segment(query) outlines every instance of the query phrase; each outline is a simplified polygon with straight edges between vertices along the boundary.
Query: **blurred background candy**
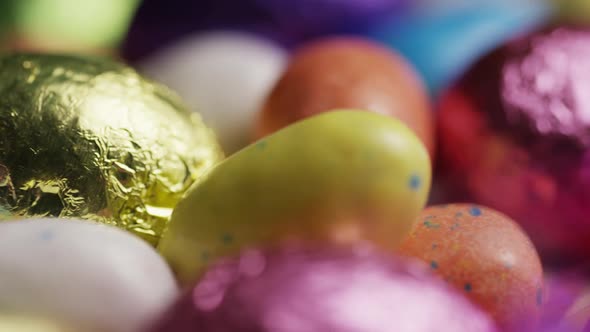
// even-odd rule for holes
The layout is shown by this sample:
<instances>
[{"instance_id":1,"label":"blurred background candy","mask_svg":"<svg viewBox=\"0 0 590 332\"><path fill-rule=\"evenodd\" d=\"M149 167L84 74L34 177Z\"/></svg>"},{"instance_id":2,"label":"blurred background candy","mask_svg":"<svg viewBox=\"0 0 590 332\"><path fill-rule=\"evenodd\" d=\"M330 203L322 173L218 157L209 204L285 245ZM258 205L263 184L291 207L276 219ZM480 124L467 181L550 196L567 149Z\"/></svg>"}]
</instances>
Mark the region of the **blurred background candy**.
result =
<instances>
[{"instance_id":1,"label":"blurred background candy","mask_svg":"<svg viewBox=\"0 0 590 332\"><path fill-rule=\"evenodd\" d=\"M204 178L195 184L176 207L158 248L171 265L182 283L193 282L206 266L220 257L233 254L245 248L287 241L350 243L371 241L387 249L396 248L412 226L425 203L430 188L431 168L427 150L410 129L394 118L365 111L333 111L314 116L291 125L247 147L220 163Z\"/></svg>"},{"instance_id":2,"label":"blurred background candy","mask_svg":"<svg viewBox=\"0 0 590 332\"><path fill-rule=\"evenodd\" d=\"M46 51L105 52L112 53L123 39L140 0L87 0L83 1L69 0L3 0L0 6L0 48L2 44L11 48Z\"/></svg>"},{"instance_id":3,"label":"blurred background candy","mask_svg":"<svg viewBox=\"0 0 590 332\"><path fill-rule=\"evenodd\" d=\"M556 268L562 265L589 262L590 222L586 221L590 204L586 102L590 83L590 1L584 0L31 0L0 0L0 51L26 50L104 55L124 59L151 78L177 90L183 102L169 90L148 81L128 67L95 57L32 55L0 56L0 225L0 330L31 332L144 332L179 295L173 271L185 286L194 281L214 262L219 263L167 313L153 331L360 332L494 331L494 317L504 332L528 332L541 313L539 332L590 332L588 271L570 274ZM474 201L502 211L506 216L478 205L435 206L421 212L430 189L431 166L428 153L440 167L430 202ZM156 246L165 227L170 226L158 249L170 262L174 271L146 244L133 235L102 225L68 219L80 217L122 227ZM508 217L522 224L552 269L543 291L539 259L527 236ZM342 108L364 109L351 118L316 114ZM424 260L425 268L392 256L402 243L401 253ZM279 244L303 243L308 249L247 249ZM367 241L385 251L381 254L349 247ZM438 102L439 140L434 137L432 101ZM39 216L61 219L6 222ZM225 162L213 131L229 156ZM173 207L187 195L168 224ZM350 249L326 249L336 243ZM327 119L309 124L310 116Z\"/></svg>"},{"instance_id":4,"label":"blurred background candy","mask_svg":"<svg viewBox=\"0 0 590 332\"><path fill-rule=\"evenodd\" d=\"M434 126L427 94L419 77L403 58L381 45L365 39L357 38L330 38L307 44L294 54L284 74L272 91L262 111L257 130L257 137L263 137L294 122L319 113L337 109L362 109L398 118L412 129L427 147L430 153L434 155Z\"/></svg>"},{"instance_id":5,"label":"blurred background candy","mask_svg":"<svg viewBox=\"0 0 590 332\"><path fill-rule=\"evenodd\" d=\"M267 251L247 250L237 258L220 262L208 271L195 287L178 302L152 331L157 332L171 331L180 332L205 331L228 332L318 332L335 331L358 332L434 332L489 332L496 331L491 320L460 295L430 274L426 267L414 262L409 262L390 256L384 256L363 248L351 249L333 249L320 247L315 249L286 248Z\"/></svg>"},{"instance_id":6,"label":"blurred background candy","mask_svg":"<svg viewBox=\"0 0 590 332\"><path fill-rule=\"evenodd\" d=\"M67 329L49 320L36 317L14 315L0 314L0 332L73 332L75 330ZM86 332L98 332L88 330Z\"/></svg>"},{"instance_id":7,"label":"blurred background candy","mask_svg":"<svg viewBox=\"0 0 590 332\"><path fill-rule=\"evenodd\" d=\"M287 60L287 53L275 43L255 35L231 31L217 31L195 34L177 41L141 61L138 66L143 73L175 90L188 104L193 111L198 111L203 117L204 122L214 129L226 153L230 154L247 145L251 140L257 114L270 90L283 71Z\"/></svg>"},{"instance_id":8,"label":"blurred background candy","mask_svg":"<svg viewBox=\"0 0 590 332\"><path fill-rule=\"evenodd\" d=\"M342 1L324 0L244 0L240 1L226 0L203 0L199 1L185 0L144 0L134 19L122 49L124 57L133 62L147 56L162 47L195 32L220 29L233 29L257 33L274 39L287 46L297 45L304 41L328 34L362 30L387 16L403 13L410 1L406 0L346 0Z\"/></svg>"},{"instance_id":9,"label":"blurred background candy","mask_svg":"<svg viewBox=\"0 0 590 332\"><path fill-rule=\"evenodd\" d=\"M562 21L571 22L581 24L590 24L590 2L586 0L552 0L553 5L555 6L558 13Z\"/></svg>"},{"instance_id":10,"label":"blurred background candy","mask_svg":"<svg viewBox=\"0 0 590 332\"><path fill-rule=\"evenodd\" d=\"M82 221L57 219L36 219L0 223L0 314L30 315L49 319L72 326L75 331L96 331L129 332L140 331L174 300L178 292L171 270L153 248L139 238L113 227Z\"/></svg>"},{"instance_id":11,"label":"blurred background candy","mask_svg":"<svg viewBox=\"0 0 590 332\"><path fill-rule=\"evenodd\" d=\"M418 258L429 264L432 270L453 285L476 304L491 314L494 319L504 332L535 332L543 303L543 272L538 254L527 236L516 223L500 213L481 206L466 204L451 204L428 207L423 211L409 236L403 241L399 252L412 257Z\"/></svg>"},{"instance_id":12,"label":"blurred background candy","mask_svg":"<svg viewBox=\"0 0 590 332\"><path fill-rule=\"evenodd\" d=\"M191 114L170 90L146 80L130 68L118 63L96 57L22 54L0 56L0 206L11 215L25 217L79 217L115 225L133 232L156 244L173 208L184 192L204 171L223 157L213 134L195 114Z\"/></svg>"},{"instance_id":13,"label":"blurred background candy","mask_svg":"<svg viewBox=\"0 0 590 332\"><path fill-rule=\"evenodd\" d=\"M469 1L461 0L449 1L422 0L406 14L396 16L389 22L381 23L369 29L368 35L387 44L398 51L412 63L423 77L432 95L436 96L458 77L465 70L481 56L506 40L546 22L551 13L550 7L543 0L533 1L500 1L478 0Z\"/></svg>"},{"instance_id":14,"label":"blurred background candy","mask_svg":"<svg viewBox=\"0 0 590 332\"><path fill-rule=\"evenodd\" d=\"M515 39L499 48L479 61L445 96L440 105L440 134L441 160L446 171L444 175L466 190L472 199L503 212L522 224L548 261L554 264L562 264L580 259L587 260L590 244L590 223L588 216L590 209L590 178L588 167L590 138L588 113L590 106L587 92L590 87L590 29L556 26L539 30L524 37Z\"/></svg>"}]
</instances>

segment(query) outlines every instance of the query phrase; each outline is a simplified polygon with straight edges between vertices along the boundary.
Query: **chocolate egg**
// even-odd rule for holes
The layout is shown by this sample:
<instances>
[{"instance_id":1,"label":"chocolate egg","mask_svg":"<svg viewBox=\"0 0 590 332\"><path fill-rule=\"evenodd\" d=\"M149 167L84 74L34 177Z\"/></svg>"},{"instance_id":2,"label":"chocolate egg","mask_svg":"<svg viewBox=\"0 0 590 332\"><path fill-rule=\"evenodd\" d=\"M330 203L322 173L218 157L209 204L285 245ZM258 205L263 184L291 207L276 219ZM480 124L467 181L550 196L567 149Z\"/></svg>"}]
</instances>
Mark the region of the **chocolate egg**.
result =
<instances>
[{"instance_id":1,"label":"chocolate egg","mask_svg":"<svg viewBox=\"0 0 590 332\"><path fill-rule=\"evenodd\" d=\"M432 154L434 149L433 132L433 122L428 98L421 81L410 66L400 56L384 47L367 40L347 38L331 38L307 45L294 54L283 76L274 88L265 105L260 118L257 135L261 137L309 116L334 109L343 108L365 109L370 111L395 117L408 125L420 138Z\"/></svg>"},{"instance_id":2,"label":"chocolate egg","mask_svg":"<svg viewBox=\"0 0 590 332\"><path fill-rule=\"evenodd\" d=\"M130 68L101 58L51 55L17 54L0 57L0 207L11 215L29 217L37 216L76 217L91 219L118 226L140 235L152 243L156 243L174 207L187 188L209 167L221 159L222 154L211 131L204 126L197 114L191 115L170 90L145 80Z\"/></svg>"},{"instance_id":3,"label":"chocolate egg","mask_svg":"<svg viewBox=\"0 0 590 332\"><path fill-rule=\"evenodd\" d=\"M440 131L441 163L447 171L445 176L453 181L456 187L463 187L474 201L487 205L507 214L522 225L548 260L561 263L586 258L590 247L590 164L590 103L585 93L590 81L590 29L559 26L544 29L510 42L480 60L443 98L440 105L439 123Z\"/></svg>"},{"instance_id":4,"label":"chocolate egg","mask_svg":"<svg viewBox=\"0 0 590 332\"><path fill-rule=\"evenodd\" d=\"M191 36L161 50L140 62L139 67L143 73L175 90L187 102L191 109L199 112L203 116L203 121L215 131L225 152L230 154L249 144L256 120L256 116L270 90L281 74L287 61L287 54L283 49L270 41L250 34L226 31L216 31Z\"/></svg>"},{"instance_id":5,"label":"chocolate egg","mask_svg":"<svg viewBox=\"0 0 590 332\"><path fill-rule=\"evenodd\" d=\"M178 289L170 269L154 249L142 240L117 228L87 221L52 219L35 219L0 223L0 313L47 318L71 327L76 331L96 331L129 332L140 331L160 314L162 310L172 303L178 294Z\"/></svg>"},{"instance_id":6,"label":"chocolate egg","mask_svg":"<svg viewBox=\"0 0 590 332\"><path fill-rule=\"evenodd\" d=\"M321 114L296 123L234 154L212 169L203 179L196 183L177 206L159 245L159 249L169 262L183 283L193 282L206 265L218 257L235 253L246 247L270 244L289 240L317 242L353 243L370 240L385 248L395 248L409 231L425 203L430 186L431 168L427 151L416 136L401 122L390 117L363 111L335 111Z\"/></svg>"},{"instance_id":7,"label":"chocolate egg","mask_svg":"<svg viewBox=\"0 0 590 332\"><path fill-rule=\"evenodd\" d=\"M411 233L401 245L400 252L406 255L418 258L429 264L432 270L461 291L474 302L489 312L503 330L516 332L535 331L543 299L543 272L537 252L527 236L516 223L500 213L480 206L464 204L453 204L429 207L422 212Z\"/></svg>"},{"instance_id":8,"label":"chocolate egg","mask_svg":"<svg viewBox=\"0 0 590 332\"><path fill-rule=\"evenodd\" d=\"M489 317L480 311L442 282L430 275L424 266L365 250L343 249L299 249L289 248L265 252L258 250L246 250L239 258L222 262L210 269L194 288L171 309L169 313L151 332L171 331L180 332L205 331L228 332L318 332L335 331L358 332L432 332L489 332L496 331Z\"/></svg>"}]
</instances>

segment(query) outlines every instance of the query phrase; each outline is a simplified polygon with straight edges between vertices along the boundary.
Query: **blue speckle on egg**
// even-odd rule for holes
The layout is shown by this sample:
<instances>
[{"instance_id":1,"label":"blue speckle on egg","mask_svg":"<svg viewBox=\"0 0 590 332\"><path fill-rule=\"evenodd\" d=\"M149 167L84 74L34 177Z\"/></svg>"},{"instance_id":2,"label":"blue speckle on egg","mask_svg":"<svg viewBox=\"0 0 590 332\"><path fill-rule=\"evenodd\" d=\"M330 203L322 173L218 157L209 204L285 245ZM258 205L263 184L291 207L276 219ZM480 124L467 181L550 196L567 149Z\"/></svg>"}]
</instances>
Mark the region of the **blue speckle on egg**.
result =
<instances>
[{"instance_id":1,"label":"blue speckle on egg","mask_svg":"<svg viewBox=\"0 0 590 332\"><path fill-rule=\"evenodd\" d=\"M411 190L416 191L420 189L422 182L420 176L414 174L410 176L409 182L409 186Z\"/></svg>"},{"instance_id":2,"label":"blue speckle on egg","mask_svg":"<svg viewBox=\"0 0 590 332\"><path fill-rule=\"evenodd\" d=\"M234 239L232 235L230 234L224 234L222 238L222 242L225 244L229 244L233 242Z\"/></svg>"},{"instance_id":3,"label":"blue speckle on egg","mask_svg":"<svg viewBox=\"0 0 590 332\"><path fill-rule=\"evenodd\" d=\"M469 209L469 214L472 216L478 217L482 215L482 212L480 208L476 206L474 206Z\"/></svg>"},{"instance_id":4,"label":"blue speckle on egg","mask_svg":"<svg viewBox=\"0 0 590 332\"><path fill-rule=\"evenodd\" d=\"M464 290L467 292L471 292L472 288L472 285L470 283L466 283L464 286Z\"/></svg>"},{"instance_id":5,"label":"blue speckle on egg","mask_svg":"<svg viewBox=\"0 0 590 332\"><path fill-rule=\"evenodd\" d=\"M256 142L256 147L261 150L265 149L267 145L267 144L266 140L260 140L257 144Z\"/></svg>"},{"instance_id":6,"label":"blue speckle on egg","mask_svg":"<svg viewBox=\"0 0 590 332\"><path fill-rule=\"evenodd\" d=\"M39 234L39 239L45 241L49 241L53 239L55 235L53 231L48 229L43 231Z\"/></svg>"}]
</instances>

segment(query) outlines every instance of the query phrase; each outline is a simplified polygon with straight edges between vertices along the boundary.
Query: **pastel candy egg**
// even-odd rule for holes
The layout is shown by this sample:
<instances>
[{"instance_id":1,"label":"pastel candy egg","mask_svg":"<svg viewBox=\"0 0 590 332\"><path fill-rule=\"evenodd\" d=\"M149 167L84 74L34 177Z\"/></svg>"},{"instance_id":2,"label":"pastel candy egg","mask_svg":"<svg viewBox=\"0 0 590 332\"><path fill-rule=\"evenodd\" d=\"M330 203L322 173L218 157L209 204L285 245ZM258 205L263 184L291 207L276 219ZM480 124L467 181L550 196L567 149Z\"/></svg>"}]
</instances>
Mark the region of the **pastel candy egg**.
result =
<instances>
[{"instance_id":1,"label":"pastel candy egg","mask_svg":"<svg viewBox=\"0 0 590 332\"><path fill-rule=\"evenodd\" d=\"M0 312L45 317L73 327L78 331L102 331L125 332L139 331L173 301L178 291L171 271L155 250L142 240L115 227L74 220L48 219L6 221L0 224Z\"/></svg>"},{"instance_id":2,"label":"pastel candy egg","mask_svg":"<svg viewBox=\"0 0 590 332\"><path fill-rule=\"evenodd\" d=\"M10 315L0 315L0 332L73 332L75 331L65 329L60 326L49 320L34 317ZM90 331L83 331L86 332L92 332Z\"/></svg>"},{"instance_id":3,"label":"pastel candy egg","mask_svg":"<svg viewBox=\"0 0 590 332\"><path fill-rule=\"evenodd\" d=\"M535 331L543 301L543 272L538 255L529 238L515 222L500 213L477 205L461 204L452 204L429 207L422 212L411 233L401 245L400 252L411 257L419 258L429 264L432 271L438 274L461 291L475 303L490 313L504 331L524 332Z\"/></svg>"},{"instance_id":4,"label":"pastel candy egg","mask_svg":"<svg viewBox=\"0 0 590 332\"><path fill-rule=\"evenodd\" d=\"M321 114L296 123L238 152L213 168L203 180L194 185L174 211L168 228L158 248L172 266L182 282L191 282L210 261L221 256L234 253L247 246L279 242L288 238L346 243L370 240L386 248L395 248L411 228L415 219L423 207L430 187L431 169L428 153L418 138L401 122L390 117L363 111L334 111Z\"/></svg>"},{"instance_id":5,"label":"pastel candy egg","mask_svg":"<svg viewBox=\"0 0 590 332\"><path fill-rule=\"evenodd\" d=\"M262 137L294 122L319 113L339 108L365 109L369 111L392 116L402 121L413 130L426 146L432 156L434 149L434 122L427 94L420 78L413 68L399 55L383 45L361 38L339 37L323 39L306 45L294 53L285 72L270 94L261 113L257 128L257 137Z\"/></svg>"},{"instance_id":6,"label":"pastel candy egg","mask_svg":"<svg viewBox=\"0 0 590 332\"><path fill-rule=\"evenodd\" d=\"M256 115L268 93L282 72L287 60L287 52L269 40L249 34L229 31L217 31L193 35L174 43L142 61L138 66L147 75L169 86L180 94L192 110L200 112L205 122L216 132L225 153L232 153L247 145L251 139Z\"/></svg>"},{"instance_id":7,"label":"pastel candy egg","mask_svg":"<svg viewBox=\"0 0 590 332\"><path fill-rule=\"evenodd\" d=\"M18 40L15 46L22 51L22 46L31 49L54 52L68 52L85 53L99 51L114 50L124 37L127 29L139 0L89 0L82 2L74 0L29 0L25 1L13 0L3 0L0 6L0 42L9 42Z\"/></svg>"},{"instance_id":8,"label":"pastel candy egg","mask_svg":"<svg viewBox=\"0 0 590 332\"><path fill-rule=\"evenodd\" d=\"M204 331L227 332L321 332L335 331L342 332L491 332L496 330L491 319L443 282L432 276L423 265L370 251L327 248L303 249L292 248L268 251L248 250L236 259L222 262L211 268L190 292L183 297L151 332L183 332Z\"/></svg>"}]
</instances>

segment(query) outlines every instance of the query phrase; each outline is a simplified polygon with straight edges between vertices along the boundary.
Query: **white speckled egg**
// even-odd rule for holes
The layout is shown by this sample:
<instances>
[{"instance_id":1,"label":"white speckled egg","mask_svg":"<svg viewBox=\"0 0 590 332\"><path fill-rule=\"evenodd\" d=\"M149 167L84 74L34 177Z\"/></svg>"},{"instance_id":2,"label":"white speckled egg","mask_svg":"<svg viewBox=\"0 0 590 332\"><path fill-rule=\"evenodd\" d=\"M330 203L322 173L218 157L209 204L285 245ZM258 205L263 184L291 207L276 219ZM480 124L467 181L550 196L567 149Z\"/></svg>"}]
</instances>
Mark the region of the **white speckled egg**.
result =
<instances>
[{"instance_id":1,"label":"white speckled egg","mask_svg":"<svg viewBox=\"0 0 590 332\"><path fill-rule=\"evenodd\" d=\"M46 318L71 326L77 331L135 332L141 330L160 315L178 295L178 289L171 270L155 250L142 240L114 227L76 220L36 219L0 223L0 312Z\"/></svg>"},{"instance_id":2,"label":"white speckled egg","mask_svg":"<svg viewBox=\"0 0 590 332\"><path fill-rule=\"evenodd\" d=\"M287 61L287 52L271 41L252 34L227 31L214 31L194 35L176 42L152 56L143 60L138 66L146 75L167 85L181 95L190 108L201 113L205 122L215 130L226 153L230 154L247 145L252 139L253 128L257 114L264 100L282 73Z\"/></svg>"}]
</instances>

